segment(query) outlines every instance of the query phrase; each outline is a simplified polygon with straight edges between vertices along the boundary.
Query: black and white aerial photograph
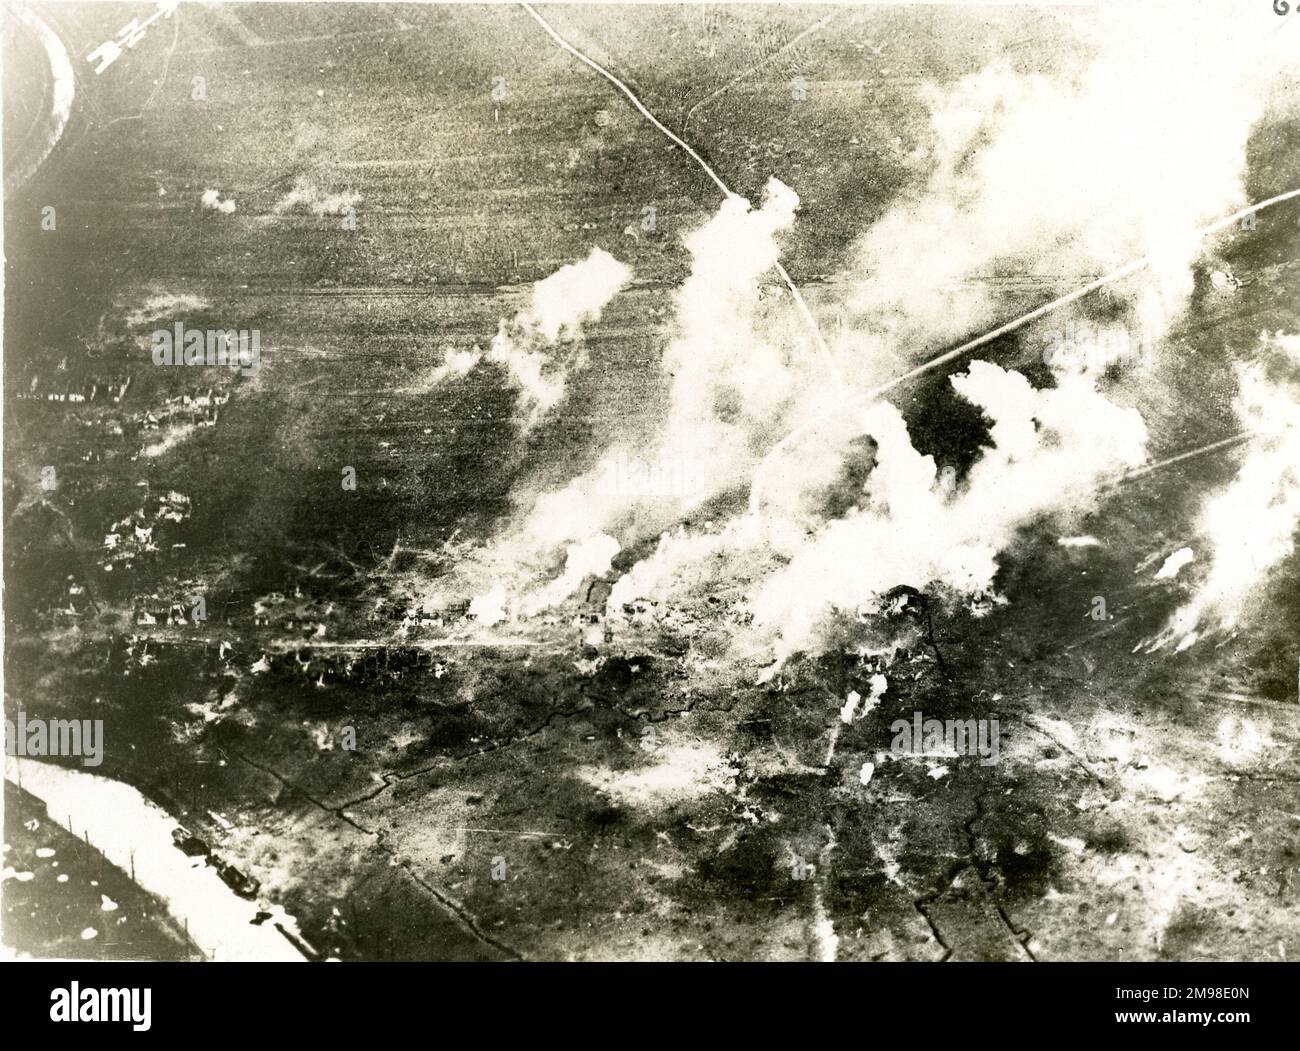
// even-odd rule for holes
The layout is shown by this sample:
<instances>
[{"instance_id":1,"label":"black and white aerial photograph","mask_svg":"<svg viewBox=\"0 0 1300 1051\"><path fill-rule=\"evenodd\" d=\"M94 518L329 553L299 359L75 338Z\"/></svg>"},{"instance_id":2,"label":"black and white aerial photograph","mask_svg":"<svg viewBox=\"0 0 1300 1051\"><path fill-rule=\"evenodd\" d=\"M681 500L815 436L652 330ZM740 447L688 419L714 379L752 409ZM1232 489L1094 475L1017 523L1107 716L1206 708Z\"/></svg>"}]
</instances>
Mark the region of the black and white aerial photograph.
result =
<instances>
[{"instance_id":1,"label":"black and white aerial photograph","mask_svg":"<svg viewBox=\"0 0 1300 1051\"><path fill-rule=\"evenodd\" d=\"M1277 963L1300 960L1300 18L1285 0L986 4L10 2L3 12L3 956L10 961L276 961ZM95 1022L91 966L50 1017ZM1251 1008L1229 988L1175 1010Z\"/></svg>"}]
</instances>

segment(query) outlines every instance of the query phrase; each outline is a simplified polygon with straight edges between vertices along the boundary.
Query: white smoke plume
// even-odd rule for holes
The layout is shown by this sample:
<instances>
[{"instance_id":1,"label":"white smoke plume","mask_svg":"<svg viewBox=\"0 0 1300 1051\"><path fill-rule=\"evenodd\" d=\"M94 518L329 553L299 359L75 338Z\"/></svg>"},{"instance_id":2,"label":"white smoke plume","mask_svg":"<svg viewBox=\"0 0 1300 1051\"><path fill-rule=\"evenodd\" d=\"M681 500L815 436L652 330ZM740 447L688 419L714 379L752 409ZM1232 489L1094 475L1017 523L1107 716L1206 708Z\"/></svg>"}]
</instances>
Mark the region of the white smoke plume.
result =
<instances>
[{"instance_id":1,"label":"white smoke plume","mask_svg":"<svg viewBox=\"0 0 1300 1051\"><path fill-rule=\"evenodd\" d=\"M632 271L604 250L594 247L586 260L562 267L534 285L530 305L509 320L502 320L486 354L478 347L462 351L446 349L443 364L431 370L421 383L427 389L450 378L465 376L485 360L502 368L517 393L520 430L528 431L564 398L570 372L586 363L580 341L584 324L597 321L610 301L631 279Z\"/></svg>"},{"instance_id":2,"label":"white smoke plume","mask_svg":"<svg viewBox=\"0 0 1300 1051\"><path fill-rule=\"evenodd\" d=\"M622 446L611 449L596 467L563 490L540 498L524 529L540 544L552 546L581 539L622 520L641 536L656 534L706 498L746 482L758 455L780 432L781 423L796 408L809 410L827 395L814 389L815 372L793 346L795 333L785 301L764 291L763 280L779 257L778 236L793 224L799 201L795 193L777 179L769 180L759 208L736 196L728 198L708 222L684 238L692 269L676 298L676 330L661 363L669 384L669 408L656 443L637 450ZM681 482L650 490L616 481L657 475Z\"/></svg>"},{"instance_id":3,"label":"white smoke plume","mask_svg":"<svg viewBox=\"0 0 1300 1051\"><path fill-rule=\"evenodd\" d=\"M1300 336L1279 333L1262 337L1263 360L1238 367L1239 389L1235 406L1244 427L1254 432L1255 437L1246 447L1246 458L1232 483L1204 503L1197 531L1209 542L1209 570L1193 597L1176 611L1165 631L1149 646L1148 653L1177 639L1176 652L1190 648L1206 630L1232 630L1244 616L1251 597L1266 573L1294 551L1300 518Z\"/></svg>"},{"instance_id":4,"label":"white smoke plume","mask_svg":"<svg viewBox=\"0 0 1300 1051\"><path fill-rule=\"evenodd\" d=\"M992 418L991 447L971 469L963 489L950 494L939 479L933 457L920 455L911 444L901 413L890 403L878 402L863 413L862 428L876 444L875 465L866 484L866 506L828 524L755 594L752 604L756 629L780 636L775 649L778 661L811 645L823 618L872 606L876 597L901 584L923 589L936 585L962 595L991 592L998 566L997 555L1018 528L1038 515L1091 501L1096 483L1109 473L1144 462L1147 432L1138 412L1116 406L1096 390L1093 379L1081 374L1060 375L1056 388L1034 389L1022 375L978 360L951 381L956 392Z\"/></svg>"},{"instance_id":5,"label":"white smoke plume","mask_svg":"<svg viewBox=\"0 0 1300 1051\"><path fill-rule=\"evenodd\" d=\"M799 199L789 188L773 178L758 209L738 197L728 198L708 222L684 239L692 260L691 272L677 295L676 331L662 359L670 391L669 409L656 442L611 447L593 468L564 487L538 496L519 524L496 541L482 559L498 575L504 565L543 567L567 544L585 550L602 537L617 536L622 547L673 526L681 516L711 496L745 482L760 450L772 441L793 404L815 405L806 359L791 352L788 319L773 320L772 309L784 312L785 304L766 296L761 283L778 256L777 236L793 223ZM546 606L564 599L583 579L566 570L544 593ZM546 302L573 303L580 300L559 282L534 299L534 313ZM544 378L532 382L535 405L545 402ZM532 589L525 571L519 587ZM562 329L552 316L548 332ZM520 353L511 368L521 373Z\"/></svg>"},{"instance_id":6,"label":"white smoke plume","mask_svg":"<svg viewBox=\"0 0 1300 1051\"><path fill-rule=\"evenodd\" d=\"M589 577L602 577L609 573L612 560L620 549L619 542L612 537L602 533L580 542L568 545L565 565L563 574L528 597L524 604L524 615L534 615L559 603L577 591L583 581Z\"/></svg>"},{"instance_id":7,"label":"white smoke plume","mask_svg":"<svg viewBox=\"0 0 1300 1051\"><path fill-rule=\"evenodd\" d=\"M564 397L569 372L586 362L579 341L583 324L598 320L611 299L632 277L631 271L607 252L595 247L586 260L565 266L534 285L531 305L508 322L503 320L483 359L502 367L519 393L518 408L523 429L530 429ZM558 345L563 353L551 353Z\"/></svg>"},{"instance_id":8,"label":"white smoke plume","mask_svg":"<svg viewBox=\"0 0 1300 1051\"><path fill-rule=\"evenodd\" d=\"M466 375L476 367L482 359L482 352L476 348L469 350L458 350L453 347L446 347L444 351L443 363L431 369L422 384L422 388L429 389L452 377L461 377Z\"/></svg>"},{"instance_id":9,"label":"white smoke plume","mask_svg":"<svg viewBox=\"0 0 1300 1051\"><path fill-rule=\"evenodd\" d=\"M756 577L770 567L762 554L763 534L758 522L747 516L732 520L716 530L691 532L683 528L661 534L654 553L635 564L614 583L606 608L614 615L620 614L624 607L639 599L662 605L687 590L705 587L708 583L708 568L733 579L740 575Z\"/></svg>"},{"instance_id":10,"label":"white smoke plume","mask_svg":"<svg viewBox=\"0 0 1300 1051\"><path fill-rule=\"evenodd\" d=\"M1083 29L1072 50L1093 56L1078 69L1022 75L1000 61L950 87L923 92L932 112L930 140L917 166L933 173L923 191L909 194L874 225L859 242L857 264L864 278L850 304L876 335L951 340L999 319L998 279L1001 274L1053 274L1067 287L1111 271L1130 260L1152 255L1157 261L1131 306L1143 340L1156 340L1192 291L1191 265L1201 249L1190 233L1241 204L1246 142L1251 128L1297 67L1298 53L1273 24L1242 18L1239 6L1214 0L1196 5L1195 18L1175 4L1105 5L1068 21Z\"/></svg>"},{"instance_id":11,"label":"white smoke plume","mask_svg":"<svg viewBox=\"0 0 1300 1051\"><path fill-rule=\"evenodd\" d=\"M299 177L290 191L274 205L273 211L276 215L300 209L319 217L345 215L361 201L361 194L354 191L345 191L334 193L325 192L309 179Z\"/></svg>"},{"instance_id":12,"label":"white smoke plume","mask_svg":"<svg viewBox=\"0 0 1300 1051\"><path fill-rule=\"evenodd\" d=\"M202 207L225 215L233 214L236 210L235 200L223 198L217 189L207 189L202 194L200 200Z\"/></svg>"},{"instance_id":13,"label":"white smoke plume","mask_svg":"<svg viewBox=\"0 0 1300 1051\"><path fill-rule=\"evenodd\" d=\"M607 252L595 247L586 260L562 267L553 274L534 285L532 303L523 323L534 326L546 342L554 343L562 337L576 339L581 333L581 324L598 320L605 307L632 277L631 271Z\"/></svg>"},{"instance_id":14,"label":"white smoke plume","mask_svg":"<svg viewBox=\"0 0 1300 1051\"><path fill-rule=\"evenodd\" d=\"M467 612L468 616L484 628L492 627L507 619L508 613L506 608L508 597L505 587L498 581L487 591L471 600Z\"/></svg>"}]
</instances>

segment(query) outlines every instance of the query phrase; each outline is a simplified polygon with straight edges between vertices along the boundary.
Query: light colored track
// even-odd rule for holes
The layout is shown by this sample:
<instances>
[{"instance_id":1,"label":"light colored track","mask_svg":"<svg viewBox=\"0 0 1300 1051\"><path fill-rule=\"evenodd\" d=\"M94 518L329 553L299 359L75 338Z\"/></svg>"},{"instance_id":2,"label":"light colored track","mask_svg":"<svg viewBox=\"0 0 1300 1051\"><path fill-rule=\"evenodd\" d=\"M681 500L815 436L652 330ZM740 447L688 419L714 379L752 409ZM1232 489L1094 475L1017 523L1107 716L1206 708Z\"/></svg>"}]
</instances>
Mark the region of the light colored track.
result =
<instances>
[{"instance_id":1,"label":"light colored track","mask_svg":"<svg viewBox=\"0 0 1300 1051\"><path fill-rule=\"evenodd\" d=\"M567 41L528 3L519 4L559 46L608 81L628 99L637 111L672 142L686 152L728 198L739 197L725 183L712 167L687 143L663 124L636 96L625 83ZM773 266L785 283L815 342L818 352L838 382L843 383L843 377L806 302L781 263L777 261Z\"/></svg>"},{"instance_id":2,"label":"light colored track","mask_svg":"<svg viewBox=\"0 0 1300 1051\"><path fill-rule=\"evenodd\" d=\"M1244 431L1226 438L1212 442L1189 451L1128 471L1113 482L1112 486L1138 479L1163 468L1218 450L1247 442L1257 434L1253 431Z\"/></svg>"},{"instance_id":3,"label":"light colored track","mask_svg":"<svg viewBox=\"0 0 1300 1051\"><path fill-rule=\"evenodd\" d=\"M794 48L805 39L818 32L840 15L842 11L836 11L803 30L774 52L752 67L716 89L690 107L683 118L682 125L684 133L689 126L692 116L699 110L748 79L781 56Z\"/></svg>"}]
</instances>

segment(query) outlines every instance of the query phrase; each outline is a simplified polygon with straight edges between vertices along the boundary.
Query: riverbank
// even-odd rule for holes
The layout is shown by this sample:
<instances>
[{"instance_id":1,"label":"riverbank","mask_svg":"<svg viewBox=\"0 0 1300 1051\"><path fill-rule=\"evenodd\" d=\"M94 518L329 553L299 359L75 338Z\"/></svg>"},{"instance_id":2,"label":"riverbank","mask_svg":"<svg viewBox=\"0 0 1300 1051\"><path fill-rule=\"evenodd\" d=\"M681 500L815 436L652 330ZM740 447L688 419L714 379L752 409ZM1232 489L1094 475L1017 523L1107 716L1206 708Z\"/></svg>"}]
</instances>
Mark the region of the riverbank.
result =
<instances>
[{"instance_id":1,"label":"riverbank","mask_svg":"<svg viewBox=\"0 0 1300 1051\"><path fill-rule=\"evenodd\" d=\"M254 923L260 906L237 895L202 858L187 857L171 840L176 821L132 787L104 777L25 758L5 756L5 777L45 804L50 818L103 854L110 863L129 874L142 890L157 897L208 960L303 961L306 956L277 928L276 922L293 922L287 915Z\"/></svg>"}]
</instances>

